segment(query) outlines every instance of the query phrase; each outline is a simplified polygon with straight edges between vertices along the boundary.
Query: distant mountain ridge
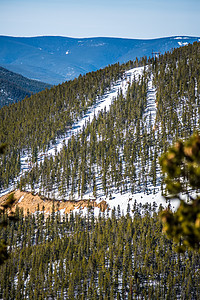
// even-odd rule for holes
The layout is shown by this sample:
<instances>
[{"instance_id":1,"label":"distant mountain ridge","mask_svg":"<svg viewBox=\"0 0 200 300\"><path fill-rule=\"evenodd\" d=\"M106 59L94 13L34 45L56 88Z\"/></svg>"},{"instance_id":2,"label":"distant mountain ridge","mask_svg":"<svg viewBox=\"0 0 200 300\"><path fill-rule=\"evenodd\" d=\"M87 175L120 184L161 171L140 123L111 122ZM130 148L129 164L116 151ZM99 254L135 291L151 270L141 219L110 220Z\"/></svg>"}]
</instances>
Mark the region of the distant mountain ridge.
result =
<instances>
[{"instance_id":1,"label":"distant mountain ridge","mask_svg":"<svg viewBox=\"0 0 200 300\"><path fill-rule=\"evenodd\" d=\"M0 36L0 65L12 71L23 75L29 78L35 79L53 84L57 84L69 80L73 79L81 74L97 70L106 66L117 62L122 63L135 59L136 57L140 58L144 56L148 57L152 55L152 51L163 53L184 45L191 44L195 41L199 41L200 37L178 36L145 40L139 39L111 38L107 37L83 38L73 38L57 36L23 37L18 37Z\"/></svg>"},{"instance_id":2,"label":"distant mountain ridge","mask_svg":"<svg viewBox=\"0 0 200 300\"><path fill-rule=\"evenodd\" d=\"M10 71L4 68L0 67L0 108L5 105L8 105L19 101L23 99L27 96L29 97L32 94L38 93L46 88L50 88L51 86L52 85L48 84L38 81L29 79L19 74Z\"/></svg>"}]
</instances>

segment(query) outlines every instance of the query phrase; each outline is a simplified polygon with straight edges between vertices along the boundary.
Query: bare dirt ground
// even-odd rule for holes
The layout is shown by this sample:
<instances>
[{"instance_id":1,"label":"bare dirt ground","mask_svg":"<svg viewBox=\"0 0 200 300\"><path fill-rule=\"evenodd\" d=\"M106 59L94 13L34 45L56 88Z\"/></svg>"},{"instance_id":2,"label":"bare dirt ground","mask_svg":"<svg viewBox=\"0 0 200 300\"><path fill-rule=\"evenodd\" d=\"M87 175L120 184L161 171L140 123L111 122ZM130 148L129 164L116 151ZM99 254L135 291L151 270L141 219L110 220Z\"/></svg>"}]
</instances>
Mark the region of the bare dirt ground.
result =
<instances>
[{"instance_id":1,"label":"bare dirt ground","mask_svg":"<svg viewBox=\"0 0 200 300\"><path fill-rule=\"evenodd\" d=\"M101 211L105 211L108 207L107 203L105 201L101 201L101 202L97 204L95 200L91 200L69 201L63 201L51 200L38 195L38 194L34 195L31 193L18 190L15 191L7 194L1 197L0 198L0 206L5 202L9 195L13 193L14 195L15 201L11 211L15 211L17 206L19 209L23 209L25 215L26 215L28 210L30 214L31 213L34 213L39 210L40 211L44 211L45 214L48 214L52 212L53 206L54 204L54 210L57 211L62 210L63 213L68 214L73 210L76 208L82 209L86 207L97 207L101 209Z\"/></svg>"}]
</instances>

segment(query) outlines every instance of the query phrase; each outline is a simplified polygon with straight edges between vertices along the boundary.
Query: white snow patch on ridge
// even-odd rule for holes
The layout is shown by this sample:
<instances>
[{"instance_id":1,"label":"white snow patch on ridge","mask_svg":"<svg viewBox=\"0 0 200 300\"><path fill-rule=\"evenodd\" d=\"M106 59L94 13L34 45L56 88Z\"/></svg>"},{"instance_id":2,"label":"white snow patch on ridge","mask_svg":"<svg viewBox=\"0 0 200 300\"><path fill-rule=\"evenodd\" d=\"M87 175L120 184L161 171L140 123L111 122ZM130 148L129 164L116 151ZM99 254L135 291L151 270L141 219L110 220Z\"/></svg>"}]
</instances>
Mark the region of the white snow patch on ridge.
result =
<instances>
[{"instance_id":1,"label":"white snow patch on ridge","mask_svg":"<svg viewBox=\"0 0 200 300\"><path fill-rule=\"evenodd\" d=\"M177 43L181 46L185 46L188 45L188 42L179 42Z\"/></svg>"},{"instance_id":2,"label":"white snow patch on ridge","mask_svg":"<svg viewBox=\"0 0 200 300\"><path fill-rule=\"evenodd\" d=\"M173 39L184 39L181 37L176 37Z\"/></svg>"},{"instance_id":3,"label":"white snow patch on ridge","mask_svg":"<svg viewBox=\"0 0 200 300\"><path fill-rule=\"evenodd\" d=\"M179 40L184 39L189 39L189 37L182 37L178 36L173 39L177 40L175 39L181 39Z\"/></svg>"},{"instance_id":4,"label":"white snow patch on ridge","mask_svg":"<svg viewBox=\"0 0 200 300\"><path fill-rule=\"evenodd\" d=\"M91 46L95 47L104 46L106 44L104 43L97 43L99 44L94 44Z\"/></svg>"}]
</instances>

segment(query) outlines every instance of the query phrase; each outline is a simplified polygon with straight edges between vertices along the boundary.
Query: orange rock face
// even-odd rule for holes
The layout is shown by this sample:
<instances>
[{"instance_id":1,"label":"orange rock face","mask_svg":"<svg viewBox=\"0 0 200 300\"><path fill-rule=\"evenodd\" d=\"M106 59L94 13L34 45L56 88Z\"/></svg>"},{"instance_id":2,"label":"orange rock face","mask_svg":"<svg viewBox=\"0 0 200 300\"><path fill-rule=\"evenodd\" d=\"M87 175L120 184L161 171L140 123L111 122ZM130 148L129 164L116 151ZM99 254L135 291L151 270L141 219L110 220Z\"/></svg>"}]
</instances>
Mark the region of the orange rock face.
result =
<instances>
[{"instance_id":1,"label":"orange rock face","mask_svg":"<svg viewBox=\"0 0 200 300\"><path fill-rule=\"evenodd\" d=\"M52 200L39 196L38 194L34 195L31 193L18 190L17 190L13 192L14 194L14 198L16 199L12 208L12 211L16 211L15 210L17 206L20 210L22 207L25 215L26 215L28 210L30 214L31 213L35 213L38 209L39 207L39 211L44 211L45 214L48 214L52 212L53 205L54 203L54 210L57 211L61 210L66 214L71 213L69 212L75 209L75 208L82 209L86 207L93 207L93 208L97 207L101 209L101 211L105 211L108 207L108 205L105 200L98 203L97 204L95 200L90 200L68 201L64 201ZM3 204L11 193L10 193L0 197L0 205Z\"/></svg>"}]
</instances>

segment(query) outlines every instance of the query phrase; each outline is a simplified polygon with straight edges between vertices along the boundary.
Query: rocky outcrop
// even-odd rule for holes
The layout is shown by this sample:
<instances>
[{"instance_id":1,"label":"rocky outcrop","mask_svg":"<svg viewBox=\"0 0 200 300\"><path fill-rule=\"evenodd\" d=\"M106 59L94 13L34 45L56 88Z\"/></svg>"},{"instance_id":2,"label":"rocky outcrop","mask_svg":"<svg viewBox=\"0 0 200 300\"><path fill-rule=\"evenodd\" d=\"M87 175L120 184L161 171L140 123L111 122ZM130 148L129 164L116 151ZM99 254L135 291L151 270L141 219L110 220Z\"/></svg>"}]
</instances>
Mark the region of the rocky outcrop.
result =
<instances>
[{"instance_id":1,"label":"rocky outcrop","mask_svg":"<svg viewBox=\"0 0 200 300\"><path fill-rule=\"evenodd\" d=\"M40 211L44 211L45 214L48 214L52 212L53 206L54 204L54 210L57 211L61 211L62 209L62 213L68 214L69 213L75 209L82 209L86 207L94 207L92 208L98 207L101 211L105 211L108 207L108 205L105 200L98 203L94 200L89 200L91 199L86 200L72 201L61 201L49 199L43 197L38 195L38 194L35 195L29 192L19 191L21 190L17 190L13 192L12 192L14 196L15 200L14 204L13 205L12 210L15 211L17 206L19 209L23 209L25 215L26 215L28 210L30 214L31 213L34 213L39 210ZM7 199L11 193L4 195L0 199L0 205L2 205Z\"/></svg>"}]
</instances>

